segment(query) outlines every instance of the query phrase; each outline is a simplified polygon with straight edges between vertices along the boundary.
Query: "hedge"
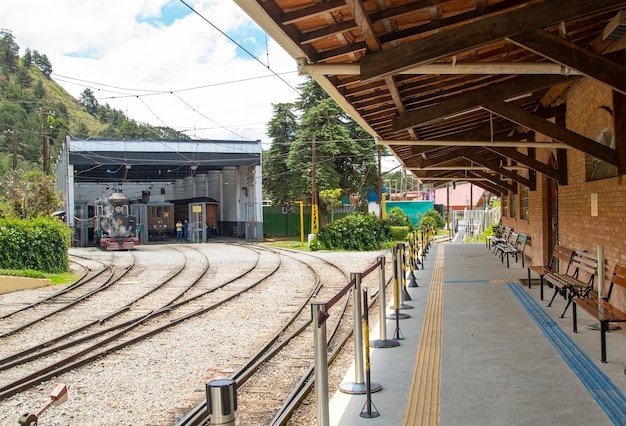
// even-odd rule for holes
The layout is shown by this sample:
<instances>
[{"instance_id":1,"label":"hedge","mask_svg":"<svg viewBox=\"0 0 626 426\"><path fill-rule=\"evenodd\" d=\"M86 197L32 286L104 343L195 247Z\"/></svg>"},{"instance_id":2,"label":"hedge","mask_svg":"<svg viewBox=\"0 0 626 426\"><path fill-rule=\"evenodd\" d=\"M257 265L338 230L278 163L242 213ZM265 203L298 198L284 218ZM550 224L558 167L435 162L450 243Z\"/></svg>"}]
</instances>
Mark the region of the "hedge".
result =
<instances>
[{"instance_id":1,"label":"hedge","mask_svg":"<svg viewBox=\"0 0 626 426\"><path fill-rule=\"evenodd\" d=\"M10 219L0 219L0 269L21 270L29 269L51 273L67 272L69 268L67 248L71 231L58 219L42 217L32 220Z\"/></svg>"}]
</instances>

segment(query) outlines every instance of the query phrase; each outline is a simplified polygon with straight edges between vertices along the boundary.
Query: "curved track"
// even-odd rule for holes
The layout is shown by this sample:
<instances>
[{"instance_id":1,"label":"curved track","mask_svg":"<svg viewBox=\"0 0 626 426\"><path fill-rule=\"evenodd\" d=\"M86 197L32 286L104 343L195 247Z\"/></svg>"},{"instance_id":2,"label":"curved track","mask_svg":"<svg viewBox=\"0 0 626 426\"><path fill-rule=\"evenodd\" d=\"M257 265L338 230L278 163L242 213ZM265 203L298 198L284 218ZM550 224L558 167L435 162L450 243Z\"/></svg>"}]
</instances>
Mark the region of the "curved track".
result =
<instances>
[{"instance_id":1,"label":"curved track","mask_svg":"<svg viewBox=\"0 0 626 426\"><path fill-rule=\"evenodd\" d=\"M317 285L312 293L303 302L290 320L260 350L228 378L237 382L237 398L238 404L237 417L239 425L278 424L286 424L312 389L314 382L313 353L311 349L311 342L313 333L309 303L313 295L320 300L330 299L343 289L348 282L348 272L327 260L307 253L284 250L274 250L282 255L292 258L314 271L325 271L324 279L316 272ZM341 307L335 309L328 321L328 336L329 348L332 352L329 360L331 364L352 335L352 311L348 308L351 304L350 293L346 293ZM205 425L210 423L205 399L197 405L177 422L176 426ZM332 269L336 274L329 274Z\"/></svg>"}]
</instances>

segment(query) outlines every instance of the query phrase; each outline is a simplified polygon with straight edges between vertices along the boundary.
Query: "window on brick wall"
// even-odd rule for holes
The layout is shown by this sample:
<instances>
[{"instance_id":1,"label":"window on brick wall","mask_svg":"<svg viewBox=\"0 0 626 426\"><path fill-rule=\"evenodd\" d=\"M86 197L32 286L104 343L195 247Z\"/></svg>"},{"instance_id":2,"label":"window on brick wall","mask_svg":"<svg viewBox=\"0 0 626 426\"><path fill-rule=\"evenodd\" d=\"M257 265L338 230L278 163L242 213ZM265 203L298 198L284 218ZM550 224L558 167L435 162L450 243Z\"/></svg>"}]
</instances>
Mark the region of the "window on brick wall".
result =
<instances>
[{"instance_id":1,"label":"window on brick wall","mask_svg":"<svg viewBox=\"0 0 626 426\"><path fill-rule=\"evenodd\" d=\"M526 186L522 186L520 193L520 218L526 220L528 219L528 200L529 188ZM527 169L520 172L523 177L528 178L529 172Z\"/></svg>"},{"instance_id":2,"label":"window on brick wall","mask_svg":"<svg viewBox=\"0 0 626 426\"><path fill-rule=\"evenodd\" d=\"M513 218L517 218L517 207L518 203L517 202L519 195L519 190L517 194L511 194L510 201L511 202L510 207L510 217Z\"/></svg>"},{"instance_id":3,"label":"window on brick wall","mask_svg":"<svg viewBox=\"0 0 626 426\"><path fill-rule=\"evenodd\" d=\"M617 167L594 157L592 160L592 168L590 180L596 180L610 177L617 176ZM608 128L604 127L600 132L595 141L609 147L615 150L615 139L613 134Z\"/></svg>"},{"instance_id":4,"label":"window on brick wall","mask_svg":"<svg viewBox=\"0 0 626 426\"><path fill-rule=\"evenodd\" d=\"M508 200L509 196L508 192L506 193L504 193L501 198L501 205L502 215L503 217L507 217L509 216L508 205Z\"/></svg>"}]
</instances>

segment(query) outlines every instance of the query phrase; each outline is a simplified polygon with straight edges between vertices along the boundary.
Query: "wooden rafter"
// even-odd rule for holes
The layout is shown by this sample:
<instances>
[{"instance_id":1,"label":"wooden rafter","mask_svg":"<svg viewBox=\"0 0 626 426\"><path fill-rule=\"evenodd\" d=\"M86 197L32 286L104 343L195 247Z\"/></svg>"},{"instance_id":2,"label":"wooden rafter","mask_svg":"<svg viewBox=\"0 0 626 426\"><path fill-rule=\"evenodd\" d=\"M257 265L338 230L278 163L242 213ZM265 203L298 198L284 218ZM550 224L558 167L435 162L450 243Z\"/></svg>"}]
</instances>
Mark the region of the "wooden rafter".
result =
<instances>
[{"instance_id":1,"label":"wooden rafter","mask_svg":"<svg viewBox=\"0 0 626 426\"><path fill-rule=\"evenodd\" d=\"M418 65L429 63L501 40L522 33L558 24L562 21L581 18L589 14L619 10L624 4L610 0L550 0L552 1L537 3L472 22L465 25L430 35L426 37L366 55L361 60L361 77L364 82L395 74L402 70Z\"/></svg>"},{"instance_id":2,"label":"wooden rafter","mask_svg":"<svg viewBox=\"0 0 626 426\"><path fill-rule=\"evenodd\" d=\"M536 30L531 32L515 35L509 38L511 42L535 53L543 56L566 67L576 70L589 77L606 84L613 89L626 95L626 80L624 76L626 72L626 67L591 51L582 48L564 39L543 30Z\"/></svg>"},{"instance_id":3,"label":"wooden rafter","mask_svg":"<svg viewBox=\"0 0 626 426\"><path fill-rule=\"evenodd\" d=\"M537 132L561 142L613 165L618 165L618 159L615 150L608 147L559 125L544 119L531 112L518 108L513 105L502 101L489 99L484 99L479 101L482 107L509 120L530 128Z\"/></svg>"}]
</instances>

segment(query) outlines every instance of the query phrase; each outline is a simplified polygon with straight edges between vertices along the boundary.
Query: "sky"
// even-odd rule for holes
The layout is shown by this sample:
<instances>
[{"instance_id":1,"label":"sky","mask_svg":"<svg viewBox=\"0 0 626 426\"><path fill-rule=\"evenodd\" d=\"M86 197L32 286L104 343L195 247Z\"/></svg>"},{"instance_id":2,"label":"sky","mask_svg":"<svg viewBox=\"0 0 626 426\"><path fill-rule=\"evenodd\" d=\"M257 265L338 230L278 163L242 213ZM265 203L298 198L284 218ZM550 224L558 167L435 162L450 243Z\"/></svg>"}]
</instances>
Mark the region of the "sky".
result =
<instances>
[{"instance_id":1,"label":"sky","mask_svg":"<svg viewBox=\"0 0 626 426\"><path fill-rule=\"evenodd\" d=\"M47 56L53 67L52 78L77 99L86 88L91 89L99 103L122 111L129 118L141 123L173 128L193 138L220 140L261 140L266 150L272 142L267 135L267 124L272 117L273 105L298 100L298 86L304 82L304 77L297 74L297 63L231 0L161 0L0 0L0 28L11 32L20 48L20 56L29 48ZM383 161L383 170L391 170L399 164L394 159L387 157Z\"/></svg>"},{"instance_id":2,"label":"sky","mask_svg":"<svg viewBox=\"0 0 626 426\"><path fill-rule=\"evenodd\" d=\"M272 104L295 101L298 97L297 87L305 80L298 75L296 61L288 55L231 0L118 0L0 0L0 28L11 31L23 55L27 47L47 56L52 64L52 78L77 99L86 88L91 89L100 104L108 104L138 122L174 128L193 138L239 140L260 140L268 147L267 125L272 115Z\"/></svg>"}]
</instances>

